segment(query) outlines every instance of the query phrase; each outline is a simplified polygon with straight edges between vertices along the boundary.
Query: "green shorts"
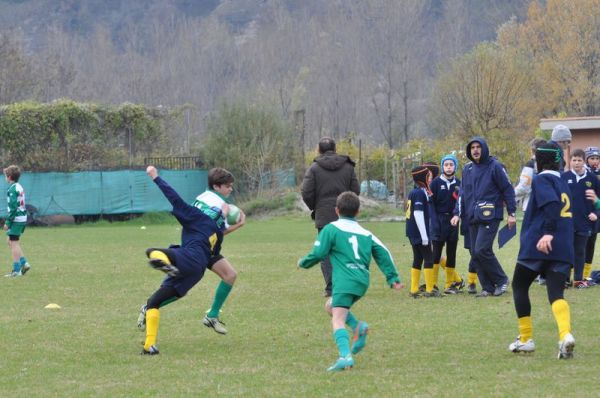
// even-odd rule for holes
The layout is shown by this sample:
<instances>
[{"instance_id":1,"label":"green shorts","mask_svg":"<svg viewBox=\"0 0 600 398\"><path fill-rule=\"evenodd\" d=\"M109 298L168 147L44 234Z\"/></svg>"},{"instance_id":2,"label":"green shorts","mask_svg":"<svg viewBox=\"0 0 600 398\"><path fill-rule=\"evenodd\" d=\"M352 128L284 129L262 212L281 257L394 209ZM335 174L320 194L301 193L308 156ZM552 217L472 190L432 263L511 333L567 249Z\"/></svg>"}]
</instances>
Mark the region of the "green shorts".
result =
<instances>
[{"instance_id":1,"label":"green shorts","mask_svg":"<svg viewBox=\"0 0 600 398\"><path fill-rule=\"evenodd\" d=\"M13 240L18 240L18 239L23 233L26 227L26 223L13 223L10 227L6 232L6 233L9 237L13 237L16 239L10 239Z\"/></svg>"},{"instance_id":2,"label":"green shorts","mask_svg":"<svg viewBox=\"0 0 600 398\"><path fill-rule=\"evenodd\" d=\"M362 297L348 293L337 293L333 292L332 297L332 302L331 307L338 307L349 308L357 301Z\"/></svg>"}]
</instances>

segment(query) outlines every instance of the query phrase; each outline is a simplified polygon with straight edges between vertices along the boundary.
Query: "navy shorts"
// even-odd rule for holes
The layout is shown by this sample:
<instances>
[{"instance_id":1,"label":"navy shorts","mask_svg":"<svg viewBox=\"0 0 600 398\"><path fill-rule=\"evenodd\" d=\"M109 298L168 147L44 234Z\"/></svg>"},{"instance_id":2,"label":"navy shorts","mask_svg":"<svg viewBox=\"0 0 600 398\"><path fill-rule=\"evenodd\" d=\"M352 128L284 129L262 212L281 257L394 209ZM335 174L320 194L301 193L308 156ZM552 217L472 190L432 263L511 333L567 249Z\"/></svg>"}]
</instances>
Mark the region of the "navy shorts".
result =
<instances>
[{"instance_id":1,"label":"navy shorts","mask_svg":"<svg viewBox=\"0 0 600 398\"><path fill-rule=\"evenodd\" d=\"M539 274L544 275L549 271L551 271L565 274L569 278L572 265L568 263L545 260L517 260L517 263Z\"/></svg>"}]
</instances>

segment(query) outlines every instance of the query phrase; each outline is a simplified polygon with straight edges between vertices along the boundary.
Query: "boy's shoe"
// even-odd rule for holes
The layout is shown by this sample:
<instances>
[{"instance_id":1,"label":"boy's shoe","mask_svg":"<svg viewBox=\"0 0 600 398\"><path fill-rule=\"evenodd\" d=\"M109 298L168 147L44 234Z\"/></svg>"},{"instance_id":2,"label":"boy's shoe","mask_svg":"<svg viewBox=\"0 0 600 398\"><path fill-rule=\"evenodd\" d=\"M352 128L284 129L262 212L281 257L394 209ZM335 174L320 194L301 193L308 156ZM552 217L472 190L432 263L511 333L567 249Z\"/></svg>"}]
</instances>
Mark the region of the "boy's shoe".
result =
<instances>
[{"instance_id":1,"label":"boy's shoe","mask_svg":"<svg viewBox=\"0 0 600 398\"><path fill-rule=\"evenodd\" d=\"M357 354L362 351L366 344L366 340L368 332L368 325L365 321L360 321L356 329L353 340L354 340L354 344L352 345L351 352L353 354Z\"/></svg>"},{"instance_id":2,"label":"boy's shoe","mask_svg":"<svg viewBox=\"0 0 600 398\"><path fill-rule=\"evenodd\" d=\"M420 298L422 297L422 293L420 291L416 291L418 292L412 293L409 292L409 297L416 299Z\"/></svg>"},{"instance_id":3,"label":"boy's shoe","mask_svg":"<svg viewBox=\"0 0 600 398\"><path fill-rule=\"evenodd\" d=\"M506 282L496 287L494 292L493 293L494 296L500 296L507 292L508 286L508 280L506 280Z\"/></svg>"},{"instance_id":4,"label":"boy's shoe","mask_svg":"<svg viewBox=\"0 0 600 398\"><path fill-rule=\"evenodd\" d=\"M468 294L477 294L477 290L476 285L475 283L472 283L468 285L467 290Z\"/></svg>"},{"instance_id":5,"label":"boy's shoe","mask_svg":"<svg viewBox=\"0 0 600 398\"><path fill-rule=\"evenodd\" d=\"M538 277L536 279L539 285L546 285L546 279L540 275L538 275Z\"/></svg>"},{"instance_id":6,"label":"boy's shoe","mask_svg":"<svg viewBox=\"0 0 600 398\"><path fill-rule=\"evenodd\" d=\"M419 292L423 293L426 292L426 286L427 285L423 284L419 286ZM437 285L434 285L433 288L434 291L438 291L439 293L439 289Z\"/></svg>"},{"instance_id":7,"label":"boy's shoe","mask_svg":"<svg viewBox=\"0 0 600 398\"><path fill-rule=\"evenodd\" d=\"M172 277L176 277L179 273L179 269L173 265L165 262L159 259L154 258L149 260L149 265L153 268L157 270L161 271L167 274Z\"/></svg>"},{"instance_id":8,"label":"boy's shoe","mask_svg":"<svg viewBox=\"0 0 600 398\"><path fill-rule=\"evenodd\" d=\"M214 329L216 333L223 334L227 334L227 330L224 326L225 324L218 319L220 318L213 318L206 316L205 316L203 320L203 324L208 327Z\"/></svg>"},{"instance_id":9,"label":"boy's shoe","mask_svg":"<svg viewBox=\"0 0 600 398\"><path fill-rule=\"evenodd\" d=\"M140 331L145 331L146 327L146 305L142 305L140 309L138 318L137 322L137 326Z\"/></svg>"},{"instance_id":10,"label":"boy's shoe","mask_svg":"<svg viewBox=\"0 0 600 398\"><path fill-rule=\"evenodd\" d=\"M30 264L26 262L26 263L22 265L21 270L22 275L25 275L31 268Z\"/></svg>"},{"instance_id":11,"label":"boy's shoe","mask_svg":"<svg viewBox=\"0 0 600 398\"><path fill-rule=\"evenodd\" d=\"M573 283L573 287L576 289L586 289L590 287L587 281L574 281Z\"/></svg>"},{"instance_id":12,"label":"boy's shoe","mask_svg":"<svg viewBox=\"0 0 600 398\"><path fill-rule=\"evenodd\" d=\"M430 292L426 292L422 293L422 296L426 298L439 298L443 297L443 294L439 292L439 290L434 289Z\"/></svg>"},{"instance_id":13,"label":"boy's shoe","mask_svg":"<svg viewBox=\"0 0 600 398\"><path fill-rule=\"evenodd\" d=\"M598 284L591 278L585 278L585 283L586 281L589 287L597 286Z\"/></svg>"},{"instance_id":14,"label":"boy's shoe","mask_svg":"<svg viewBox=\"0 0 600 398\"><path fill-rule=\"evenodd\" d=\"M22 272L20 271L13 271L9 273L3 276L7 277L18 277L22 276Z\"/></svg>"},{"instance_id":15,"label":"boy's shoe","mask_svg":"<svg viewBox=\"0 0 600 398\"><path fill-rule=\"evenodd\" d=\"M450 287L444 290L444 294L449 295L453 295L458 293L459 292L454 286L450 286Z\"/></svg>"},{"instance_id":16,"label":"boy's shoe","mask_svg":"<svg viewBox=\"0 0 600 398\"><path fill-rule=\"evenodd\" d=\"M531 353L535 351L535 344L533 340L531 339L527 340L524 344L520 340L520 336L517 336L516 341L510 344L508 350L514 353L518 353L522 352L527 353Z\"/></svg>"},{"instance_id":17,"label":"boy's shoe","mask_svg":"<svg viewBox=\"0 0 600 398\"><path fill-rule=\"evenodd\" d=\"M349 355L345 357L340 357L334 364L327 369L327 371L332 372L342 371L345 370L349 370L353 367L354 363L354 361L351 355Z\"/></svg>"},{"instance_id":18,"label":"boy's shoe","mask_svg":"<svg viewBox=\"0 0 600 398\"><path fill-rule=\"evenodd\" d=\"M558 346L559 346L558 359L568 359L573 358L573 353L575 345L575 340L571 333L568 333L562 341L559 341Z\"/></svg>"},{"instance_id":19,"label":"boy's shoe","mask_svg":"<svg viewBox=\"0 0 600 398\"><path fill-rule=\"evenodd\" d=\"M146 350L144 347L141 353L141 355L158 355L159 353L159 351L156 346L152 345L153 346L150 346L149 350Z\"/></svg>"},{"instance_id":20,"label":"boy's shoe","mask_svg":"<svg viewBox=\"0 0 600 398\"><path fill-rule=\"evenodd\" d=\"M456 291L457 293L462 291L465 286L464 278L459 282L455 282L450 286L453 287Z\"/></svg>"},{"instance_id":21,"label":"boy's shoe","mask_svg":"<svg viewBox=\"0 0 600 398\"><path fill-rule=\"evenodd\" d=\"M485 290L482 290L480 293L475 295L475 298L482 298L489 297L493 296L493 293L491 293Z\"/></svg>"}]
</instances>

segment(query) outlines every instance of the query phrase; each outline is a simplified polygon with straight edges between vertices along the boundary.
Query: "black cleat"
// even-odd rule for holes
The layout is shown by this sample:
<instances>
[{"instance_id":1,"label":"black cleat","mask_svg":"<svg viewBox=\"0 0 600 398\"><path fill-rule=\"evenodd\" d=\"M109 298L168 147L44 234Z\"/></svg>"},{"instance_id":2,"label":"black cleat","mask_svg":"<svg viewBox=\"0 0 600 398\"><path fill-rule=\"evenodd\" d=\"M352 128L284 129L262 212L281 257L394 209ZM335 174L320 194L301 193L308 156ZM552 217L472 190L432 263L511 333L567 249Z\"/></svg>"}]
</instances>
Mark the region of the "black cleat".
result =
<instances>
[{"instance_id":1,"label":"black cleat","mask_svg":"<svg viewBox=\"0 0 600 398\"><path fill-rule=\"evenodd\" d=\"M172 277L176 277L179 273L179 269L173 265L167 263L159 259L150 259L148 263L151 267L155 269L163 272L167 274Z\"/></svg>"}]
</instances>

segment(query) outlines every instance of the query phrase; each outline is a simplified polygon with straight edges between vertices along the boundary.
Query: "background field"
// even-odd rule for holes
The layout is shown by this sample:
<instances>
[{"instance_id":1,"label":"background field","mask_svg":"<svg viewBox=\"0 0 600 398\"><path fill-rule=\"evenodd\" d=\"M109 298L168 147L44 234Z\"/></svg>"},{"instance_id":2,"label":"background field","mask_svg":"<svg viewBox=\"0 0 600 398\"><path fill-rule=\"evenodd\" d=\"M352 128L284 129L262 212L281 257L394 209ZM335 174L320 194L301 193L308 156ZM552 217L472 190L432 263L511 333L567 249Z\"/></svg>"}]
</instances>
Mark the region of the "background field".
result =
<instances>
[{"instance_id":1,"label":"background field","mask_svg":"<svg viewBox=\"0 0 600 398\"><path fill-rule=\"evenodd\" d=\"M407 291L396 292L386 288L381 274L374 268L370 292L354 307L357 316L370 322L371 332L366 350L357 357L353 371L330 375L325 370L336 358L329 320L323 311L322 280L319 269L295 270L296 259L310 249L314 235L313 225L304 217L253 220L226 240L224 251L239 272L238 280L222 315L230 334L221 337L201 324L202 315L208 307L218 280L210 271L185 299L165 307L161 314L158 357L139 356L143 335L135 327L139 307L158 286L162 276L145 265L144 248L178 242L180 232L175 222L148 223L148 218L126 223L28 229L22 244L33 267L31 273L20 279L0 278L0 345L0 396L162 396L433 396L571 396L587 392L600 368L600 344L597 339L600 288L566 292L572 311L574 334L577 340L576 357L573 361L557 361L557 332L543 287L532 287L534 330L537 352L530 356L516 356L505 349L518 333L511 295L478 300L466 295L436 299L410 300ZM404 235L404 223L365 223L390 247L404 281L408 282L411 251ZM517 247L516 239L498 253L508 273L512 276ZM459 250L460 274L466 273L466 251ZM7 247L3 252L3 271L9 271L9 256ZM62 310L44 310L47 303L58 303Z\"/></svg>"}]
</instances>

